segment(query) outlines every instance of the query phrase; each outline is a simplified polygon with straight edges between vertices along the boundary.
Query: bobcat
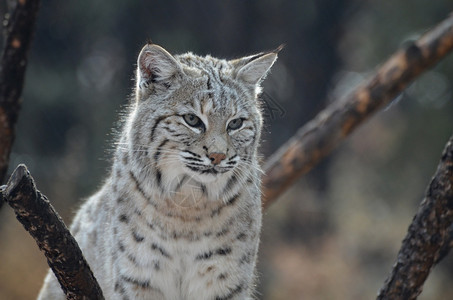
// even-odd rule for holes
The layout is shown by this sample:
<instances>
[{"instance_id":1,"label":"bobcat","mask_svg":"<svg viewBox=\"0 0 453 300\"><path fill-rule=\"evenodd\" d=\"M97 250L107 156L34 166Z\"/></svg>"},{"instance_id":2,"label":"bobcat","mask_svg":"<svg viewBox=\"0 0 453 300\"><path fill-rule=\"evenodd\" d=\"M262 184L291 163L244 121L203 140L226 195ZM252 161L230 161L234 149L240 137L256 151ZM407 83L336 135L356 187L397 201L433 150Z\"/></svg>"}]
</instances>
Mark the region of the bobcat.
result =
<instances>
[{"instance_id":1,"label":"bobcat","mask_svg":"<svg viewBox=\"0 0 453 300\"><path fill-rule=\"evenodd\" d=\"M260 84L277 58L279 49L229 61L208 56L202 57L189 53L173 56L160 46L147 43L138 56L135 96L117 144L111 171L103 187L83 204L74 219L71 229L107 299L249 299L253 296L256 259L262 218L260 182L261 171L257 159L257 152L262 124L262 118L258 96L261 91ZM65 299L64 295L53 273L49 271L38 299Z\"/></svg>"}]
</instances>

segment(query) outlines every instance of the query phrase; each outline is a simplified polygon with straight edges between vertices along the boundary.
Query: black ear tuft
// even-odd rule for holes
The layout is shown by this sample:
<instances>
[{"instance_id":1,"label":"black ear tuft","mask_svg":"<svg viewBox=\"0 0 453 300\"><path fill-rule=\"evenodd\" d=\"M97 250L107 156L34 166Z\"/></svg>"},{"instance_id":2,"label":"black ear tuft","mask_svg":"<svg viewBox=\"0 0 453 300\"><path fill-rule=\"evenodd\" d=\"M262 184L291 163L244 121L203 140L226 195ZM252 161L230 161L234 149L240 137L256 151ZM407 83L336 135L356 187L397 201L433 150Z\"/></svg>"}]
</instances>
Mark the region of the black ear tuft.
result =
<instances>
[{"instance_id":1,"label":"black ear tuft","mask_svg":"<svg viewBox=\"0 0 453 300\"><path fill-rule=\"evenodd\" d=\"M286 47L286 44L282 44L280 45L275 49L272 51L270 51L274 53L277 54L281 51Z\"/></svg>"}]
</instances>

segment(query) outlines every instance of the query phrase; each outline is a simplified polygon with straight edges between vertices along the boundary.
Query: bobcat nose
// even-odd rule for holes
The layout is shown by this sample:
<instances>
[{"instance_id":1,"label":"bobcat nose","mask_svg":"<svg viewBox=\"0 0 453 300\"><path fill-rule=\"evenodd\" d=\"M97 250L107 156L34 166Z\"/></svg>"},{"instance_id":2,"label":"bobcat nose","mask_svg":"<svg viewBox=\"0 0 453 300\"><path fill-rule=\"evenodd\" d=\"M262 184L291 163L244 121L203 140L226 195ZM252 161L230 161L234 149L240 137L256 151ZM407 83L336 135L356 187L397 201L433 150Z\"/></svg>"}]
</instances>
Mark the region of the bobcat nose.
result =
<instances>
[{"instance_id":1,"label":"bobcat nose","mask_svg":"<svg viewBox=\"0 0 453 300\"><path fill-rule=\"evenodd\" d=\"M210 154L209 154L208 158L211 160L212 164L217 165L223 160L227 157L226 156L224 153L218 153L214 152Z\"/></svg>"}]
</instances>

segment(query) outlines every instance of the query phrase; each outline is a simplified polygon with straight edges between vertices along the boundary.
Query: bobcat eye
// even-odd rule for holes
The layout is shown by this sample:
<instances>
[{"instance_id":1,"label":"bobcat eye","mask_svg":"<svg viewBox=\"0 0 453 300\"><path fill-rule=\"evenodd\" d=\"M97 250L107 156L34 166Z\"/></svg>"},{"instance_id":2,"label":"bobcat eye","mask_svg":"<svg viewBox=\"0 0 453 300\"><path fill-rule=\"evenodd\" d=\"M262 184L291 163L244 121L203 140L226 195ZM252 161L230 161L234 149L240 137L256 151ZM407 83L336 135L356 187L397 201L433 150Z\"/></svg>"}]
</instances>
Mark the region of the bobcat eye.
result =
<instances>
[{"instance_id":1,"label":"bobcat eye","mask_svg":"<svg viewBox=\"0 0 453 300\"><path fill-rule=\"evenodd\" d=\"M183 117L185 121L189 126L194 127L203 127L204 125L200 118L193 114L185 114Z\"/></svg>"},{"instance_id":2,"label":"bobcat eye","mask_svg":"<svg viewBox=\"0 0 453 300\"><path fill-rule=\"evenodd\" d=\"M236 118L238 119L233 119L233 120L229 122L228 127L229 130L233 130L238 129L242 126L243 122L243 119L241 118Z\"/></svg>"}]
</instances>

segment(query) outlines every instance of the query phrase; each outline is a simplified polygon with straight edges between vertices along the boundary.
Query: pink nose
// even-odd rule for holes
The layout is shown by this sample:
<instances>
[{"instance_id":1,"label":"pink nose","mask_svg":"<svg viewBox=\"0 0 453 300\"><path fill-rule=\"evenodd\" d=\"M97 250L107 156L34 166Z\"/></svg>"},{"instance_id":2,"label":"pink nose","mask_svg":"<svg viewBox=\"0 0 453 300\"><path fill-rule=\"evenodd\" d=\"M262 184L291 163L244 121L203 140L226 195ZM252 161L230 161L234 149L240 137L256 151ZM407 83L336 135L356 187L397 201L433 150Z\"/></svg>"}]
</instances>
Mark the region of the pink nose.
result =
<instances>
[{"instance_id":1,"label":"pink nose","mask_svg":"<svg viewBox=\"0 0 453 300\"><path fill-rule=\"evenodd\" d=\"M227 157L226 156L224 153L214 153L216 152L209 154L208 158L211 160L212 164L217 165L223 160Z\"/></svg>"}]
</instances>

